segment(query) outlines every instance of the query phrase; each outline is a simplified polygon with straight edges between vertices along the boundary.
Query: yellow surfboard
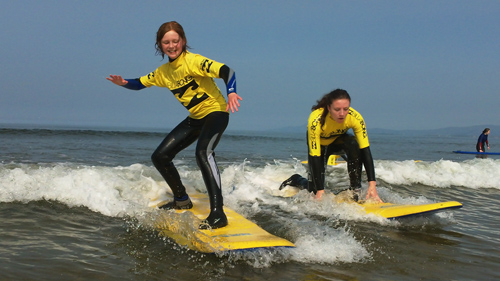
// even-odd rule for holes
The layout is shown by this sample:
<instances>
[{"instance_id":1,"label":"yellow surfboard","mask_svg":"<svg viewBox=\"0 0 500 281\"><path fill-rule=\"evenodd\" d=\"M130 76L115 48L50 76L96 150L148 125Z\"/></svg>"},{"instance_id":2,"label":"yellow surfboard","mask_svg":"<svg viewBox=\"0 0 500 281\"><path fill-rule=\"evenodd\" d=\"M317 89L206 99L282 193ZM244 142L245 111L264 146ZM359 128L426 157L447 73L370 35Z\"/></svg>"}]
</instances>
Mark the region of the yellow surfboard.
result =
<instances>
[{"instance_id":1,"label":"yellow surfboard","mask_svg":"<svg viewBox=\"0 0 500 281\"><path fill-rule=\"evenodd\" d=\"M346 163L346 161L344 160L339 160L342 159L340 155L330 155L327 162L327 165L332 166L334 166L342 163ZM308 164L308 161L306 160L300 162L303 164ZM422 162L422 160L414 160L415 163Z\"/></svg>"},{"instance_id":2,"label":"yellow surfboard","mask_svg":"<svg viewBox=\"0 0 500 281\"><path fill-rule=\"evenodd\" d=\"M337 165L341 163L346 163L346 161L338 159L342 157L339 155L330 155L327 162L327 165L333 166ZM300 163L307 164L308 164L308 161L306 160L304 161L303 161Z\"/></svg>"},{"instance_id":3,"label":"yellow surfboard","mask_svg":"<svg viewBox=\"0 0 500 281\"><path fill-rule=\"evenodd\" d=\"M456 201L445 201L447 202L442 202L427 204L408 205L387 203L379 203L375 204L365 203L361 205L368 214L375 214L390 219L400 218L417 215L430 214L441 211L458 208L462 208L462 204Z\"/></svg>"},{"instance_id":4,"label":"yellow surfboard","mask_svg":"<svg viewBox=\"0 0 500 281\"><path fill-rule=\"evenodd\" d=\"M228 226L216 229L202 230L198 229L199 223L208 216L210 208L208 197L204 194L198 193L196 194L190 194L194 207L188 210L170 210L164 212L164 216L157 220L155 227L159 230L160 234L172 238L180 245L186 246L193 250L206 253L263 248L288 247L296 247L293 243L285 239L276 236L269 233L254 223L229 208L223 207L229 223ZM169 199L150 203L150 207L156 207L173 199ZM186 225L186 221L191 222Z\"/></svg>"},{"instance_id":5,"label":"yellow surfboard","mask_svg":"<svg viewBox=\"0 0 500 281\"><path fill-rule=\"evenodd\" d=\"M430 214L451 209L461 208L462 204L456 201L450 201L426 204L404 204L382 203L363 202L356 203L348 200L349 196L345 196L348 191L337 194L334 198L336 203L347 203L352 202L353 204L357 204L363 208L361 210L367 214L375 214L388 219L394 219L412 216ZM291 197L295 195L301 190L296 187L288 186L280 191L276 192L272 195L284 197Z\"/></svg>"}]
</instances>

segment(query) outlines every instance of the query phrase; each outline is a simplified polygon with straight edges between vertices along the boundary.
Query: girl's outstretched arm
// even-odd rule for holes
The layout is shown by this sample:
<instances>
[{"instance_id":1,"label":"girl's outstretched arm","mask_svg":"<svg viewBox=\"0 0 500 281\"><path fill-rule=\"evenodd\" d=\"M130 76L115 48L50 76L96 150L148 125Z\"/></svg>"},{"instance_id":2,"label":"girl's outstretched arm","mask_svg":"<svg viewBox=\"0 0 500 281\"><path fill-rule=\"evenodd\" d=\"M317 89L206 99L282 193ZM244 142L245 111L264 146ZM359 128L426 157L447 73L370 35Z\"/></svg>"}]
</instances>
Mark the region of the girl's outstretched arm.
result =
<instances>
[{"instance_id":1,"label":"girl's outstretched arm","mask_svg":"<svg viewBox=\"0 0 500 281\"><path fill-rule=\"evenodd\" d=\"M109 77L106 77L106 79L119 86L123 86L127 84L128 82L128 81L124 79L119 75L109 75Z\"/></svg>"},{"instance_id":2,"label":"girl's outstretched arm","mask_svg":"<svg viewBox=\"0 0 500 281\"><path fill-rule=\"evenodd\" d=\"M111 76L106 78L106 79L117 85L122 86L128 89L135 90L140 90L145 88L145 87L140 81L140 79L124 79L119 75L109 75Z\"/></svg>"}]
</instances>

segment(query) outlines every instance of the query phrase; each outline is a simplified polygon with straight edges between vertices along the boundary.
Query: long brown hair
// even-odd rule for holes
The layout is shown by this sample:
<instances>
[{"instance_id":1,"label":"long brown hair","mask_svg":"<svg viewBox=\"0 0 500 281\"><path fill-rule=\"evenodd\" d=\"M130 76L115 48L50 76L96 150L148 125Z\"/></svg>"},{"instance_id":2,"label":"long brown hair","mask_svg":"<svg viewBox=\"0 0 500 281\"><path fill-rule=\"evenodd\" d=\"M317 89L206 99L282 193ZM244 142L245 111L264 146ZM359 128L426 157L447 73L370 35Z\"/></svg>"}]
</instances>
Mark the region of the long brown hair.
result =
<instances>
[{"instance_id":1,"label":"long brown hair","mask_svg":"<svg viewBox=\"0 0 500 281\"><path fill-rule=\"evenodd\" d=\"M155 47L157 55L161 55L163 59L165 55L161 47L161 41L166 33L172 30L179 34L179 35L184 42L183 48L183 52L190 48L187 44L187 39L184 32L183 28L178 22L174 21L170 21L165 23L160 26L157 32L156 39Z\"/></svg>"},{"instance_id":2,"label":"long brown hair","mask_svg":"<svg viewBox=\"0 0 500 281\"><path fill-rule=\"evenodd\" d=\"M320 123L322 127L323 126L325 122L326 117L329 113L328 107L336 100L343 99L348 99L350 103L352 101L351 100L350 96L347 91L346 91L342 89L336 89L327 94L324 95L321 99L317 101L317 104L312 107L312 111L316 110L317 109L322 108L324 109L320 119Z\"/></svg>"}]
</instances>

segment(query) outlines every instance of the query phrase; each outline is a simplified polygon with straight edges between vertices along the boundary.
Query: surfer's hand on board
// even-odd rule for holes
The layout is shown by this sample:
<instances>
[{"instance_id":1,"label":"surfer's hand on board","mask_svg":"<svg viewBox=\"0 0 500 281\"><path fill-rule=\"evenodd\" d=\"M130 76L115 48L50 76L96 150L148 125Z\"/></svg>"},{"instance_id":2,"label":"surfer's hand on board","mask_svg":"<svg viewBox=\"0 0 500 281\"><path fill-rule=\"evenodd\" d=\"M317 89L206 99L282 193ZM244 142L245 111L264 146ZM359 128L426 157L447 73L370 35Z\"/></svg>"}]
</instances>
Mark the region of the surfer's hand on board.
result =
<instances>
[{"instance_id":1,"label":"surfer's hand on board","mask_svg":"<svg viewBox=\"0 0 500 281\"><path fill-rule=\"evenodd\" d=\"M231 112L232 113L234 113L236 111L238 111L238 108L240 105L238 100L242 100L242 98L235 92L231 92L233 93L228 94L228 101L226 111L228 112L230 108Z\"/></svg>"},{"instance_id":2,"label":"surfer's hand on board","mask_svg":"<svg viewBox=\"0 0 500 281\"><path fill-rule=\"evenodd\" d=\"M324 190L319 190L316 192L315 199L316 199L318 200L322 198L322 197L325 192Z\"/></svg>"},{"instance_id":3,"label":"surfer's hand on board","mask_svg":"<svg viewBox=\"0 0 500 281\"><path fill-rule=\"evenodd\" d=\"M127 84L128 82L119 75L108 75L111 77L106 77L106 79L117 85L122 86Z\"/></svg>"},{"instance_id":4,"label":"surfer's hand on board","mask_svg":"<svg viewBox=\"0 0 500 281\"><path fill-rule=\"evenodd\" d=\"M373 200L380 203L384 203L383 202L378 195L376 188L376 181L370 181L366 196L366 200Z\"/></svg>"}]
</instances>

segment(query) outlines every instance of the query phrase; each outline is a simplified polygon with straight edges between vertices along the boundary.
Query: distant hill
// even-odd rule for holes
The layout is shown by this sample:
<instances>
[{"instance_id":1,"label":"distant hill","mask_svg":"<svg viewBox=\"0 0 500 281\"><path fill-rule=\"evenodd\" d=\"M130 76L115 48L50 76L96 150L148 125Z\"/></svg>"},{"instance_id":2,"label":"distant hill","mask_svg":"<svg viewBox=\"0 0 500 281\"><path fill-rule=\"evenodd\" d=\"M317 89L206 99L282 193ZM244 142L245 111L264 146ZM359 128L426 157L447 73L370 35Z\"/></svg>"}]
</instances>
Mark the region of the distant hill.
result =
<instances>
[{"instance_id":1,"label":"distant hill","mask_svg":"<svg viewBox=\"0 0 500 281\"><path fill-rule=\"evenodd\" d=\"M484 128L490 128L492 131L492 136L496 135L500 135L500 126L492 125L475 125L477 126L455 127L450 127L428 130L397 130L385 129L377 128L369 129L369 133L374 134L406 135L433 135L440 136L438 135L457 136L477 136L481 133ZM284 127L273 131L277 132L290 133L298 133L305 132L307 125L305 124L301 126L296 126Z\"/></svg>"}]
</instances>

